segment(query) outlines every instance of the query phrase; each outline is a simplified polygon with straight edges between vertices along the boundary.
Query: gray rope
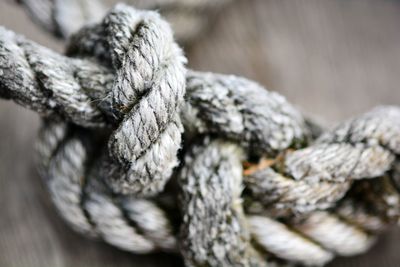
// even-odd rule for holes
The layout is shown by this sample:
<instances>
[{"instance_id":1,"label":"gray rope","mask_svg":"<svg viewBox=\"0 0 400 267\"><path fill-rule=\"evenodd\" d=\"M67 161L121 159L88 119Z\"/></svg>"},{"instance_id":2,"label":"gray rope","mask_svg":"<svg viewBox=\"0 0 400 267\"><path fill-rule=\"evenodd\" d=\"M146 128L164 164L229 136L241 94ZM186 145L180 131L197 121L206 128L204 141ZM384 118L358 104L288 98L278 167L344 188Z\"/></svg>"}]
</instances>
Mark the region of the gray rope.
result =
<instances>
[{"instance_id":1,"label":"gray rope","mask_svg":"<svg viewBox=\"0 0 400 267\"><path fill-rule=\"evenodd\" d=\"M322 135L315 143L307 148L288 153L281 159L270 165L274 165L248 175L248 185L255 198L259 198L262 205L277 209L277 212L289 211L302 213L310 210L323 209L330 207L347 192L353 180L377 177L383 174L391 168L396 156L399 155L400 141L398 133L400 132L400 113L397 107L383 107L374 109L370 112L341 124L335 129Z\"/></svg>"},{"instance_id":2,"label":"gray rope","mask_svg":"<svg viewBox=\"0 0 400 267\"><path fill-rule=\"evenodd\" d=\"M140 202L134 201L127 202L126 198L114 197L102 186L89 186L82 192L73 188L82 186L82 175L71 166L84 166L84 164L66 165L68 159L76 161L81 158L73 153L64 162L64 167L60 167L58 173L50 173L56 168L49 168L50 172L47 176L54 180L48 182L53 200L62 216L77 230L87 233L86 225L90 226L91 231L96 233L110 243L126 250L141 253L151 251L158 248L170 250L176 249L175 239L171 232L172 227L169 222L167 214L160 209L158 205L151 201L144 200ZM284 259L311 264L321 264L332 258L333 254L314 243L318 236L322 244L329 244L330 251L333 245L339 251L333 251L340 255L354 254L365 250L371 243L370 237L363 232L356 223L350 224L336 216L327 214L321 218L327 218L321 223L313 223L312 219L319 213L314 213L305 221L297 222L290 226L299 231L296 227L300 229L302 235L282 224L267 217L251 215L247 219L254 237L265 249ZM197 207L182 212L186 215L183 220L199 227L203 227L205 222L192 220L190 216L211 220L209 225L216 227L225 225L222 221L215 222L215 216L208 217L206 213L204 218ZM217 166L226 161L215 161L213 155L223 150L219 146L237 150L233 144L216 143L210 147L214 153L203 153L197 156ZM227 197L228 190L205 183L202 187L199 183L199 193L207 186L220 190L220 194L212 193L205 194L211 199L207 203L221 203L221 199L213 202L214 197ZM222 173L219 182L230 181L222 178L227 176L223 173L214 171L210 172L207 165L199 164L194 165L185 163L186 166L191 166L196 173L201 170L207 175L214 175ZM54 123L53 127L47 124L45 128L46 135L41 134L40 141L56 140L51 135L51 129L57 135L60 130L54 131L63 124ZM83 228L75 210L82 210L81 214L88 212ZM205 211L218 214L224 210L218 206L205 209ZM235 209L240 208L240 200L236 194ZM196 181L189 175L181 175L188 181ZM61 157L53 155L51 160L56 163ZM236 191L240 193L241 183L236 183ZM132 211L124 209L128 205L137 208ZM246 229L236 229L242 236ZM151 231L143 231L144 226L151 227ZM84 199L83 202L79 201L72 202L71 199ZM224 252L231 252L233 247L228 247ZM50 146L41 144L38 148L46 148ZM203 251L185 249L186 253L196 251ZM62 148L70 142L61 142ZM61 184L65 186L55 187L51 184ZM345 250L340 250L345 244L349 248ZM229 166L222 170L233 171ZM64 150L60 149L60 154L64 157ZM229 157L235 157L235 153L229 153ZM200 233L201 238L210 237ZM190 238L184 237L185 242L189 242ZM210 266L219 266L215 264L211 261ZM199 238L199 235L194 235L193 239ZM147 236L152 233L152 240ZM208 244L213 244L211 237ZM185 199L183 203L191 204ZM187 192L198 192L192 189ZM79 173L74 177L71 173ZM236 174L241 173L240 167ZM313 242L303 236L308 236ZM191 215L190 210L196 211ZM347 217L352 217L354 213L352 213ZM236 168L241 166L235 163ZM154 234L157 238L154 243ZM315 228L317 224L321 229ZM248 258L255 260L254 256ZM147 206L141 209L141 205ZM232 222L232 218L226 221ZM186 229L183 223L182 228ZM328 236L321 235L321 232ZM133 239L124 238L127 236ZM63 174L64 170L68 174ZM202 206L201 202L196 202ZM138 235L139 231L143 235Z\"/></svg>"},{"instance_id":3,"label":"gray rope","mask_svg":"<svg viewBox=\"0 0 400 267\"><path fill-rule=\"evenodd\" d=\"M300 114L278 94L267 91L258 84L239 77L190 71L186 73L182 52L175 43L169 26L154 12L138 10L119 4L100 22L84 28L71 37L66 56L60 55L5 29L0 27L0 96L40 113L46 120L38 139L39 164L55 206L66 221L77 231L100 238L122 249L138 253L145 253L156 250L181 251L188 266L264 266L266 256L309 265L323 265L335 255L351 255L363 252L372 244L374 235L398 219L399 209L397 185L399 169L395 160L400 150L400 109L396 107L382 107L351 120L324 134L312 144L307 124ZM181 213L175 212L179 205ZM178 188L180 198L176 198ZM180 158L184 159L177 167Z\"/></svg>"},{"instance_id":4,"label":"gray rope","mask_svg":"<svg viewBox=\"0 0 400 267\"><path fill-rule=\"evenodd\" d=\"M61 38L67 38L82 27L82 26L100 21L109 8L104 0L70 0L66 1L60 0L16 0L24 6L31 17L46 30ZM223 7L233 0L192 0L188 1L176 0L130 0L126 2L140 9L157 10L161 13L172 26L176 37L181 43L187 43L198 37L207 27L211 18Z\"/></svg>"},{"instance_id":5,"label":"gray rope","mask_svg":"<svg viewBox=\"0 0 400 267\"><path fill-rule=\"evenodd\" d=\"M73 59L56 54L6 30L1 30L1 58L3 77L0 86L4 88L0 94L4 97L11 97L21 104L46 115L57 115L84 127L100 127L122 121L109 139L110 156L119 164L109 164L106 158L102 167L108 175L110 184L117 192L150 194L161 190L176 164L176 153L180 145L181 127L177 114L184 90L184 77L183 58L173 41L169 29L155 13L135 11L120 5L108 14L101 24L93 26L99 34L94 36L108 41L91 42L85 38L76 38L82 41L81 49L75 48L81 44L75 41L69 53L83 54L87 57L96 56L101 51L111 50L114 54L107 54L100 58L107 58L112 62L103 62L104 67L94 64L91 60ZM263 146L266 151L284 149L305 137L305 127L302 119L294 109L290 107L282 97L265 91L259 86L249 81L232 77L226 79L226 87L241 86L253 87L254 94L261 92L260 100L268 100L272 106L265 106L263 101L254 103L254 98L244 92L237 97L236 103L222 99L220 103L214 102L216 108L220 109L228 104L232 105L231 112L223 114L209 114L207 119L214 119L213 123L205 122L196 125L207 123L211 132L224 128L221 134L230 134L232 138L254 147L259 144L262 136L270 136L275 138L266 139ZM202 107L199 97L216 98L217 88L209 88L206 95L196 96L196 81L201 77L194 73L187 77L194 82L192 103L198 103L198 107L189 106L183 107L183 113L200 112L211 107ZM228 122L233 118L242 119L236 115L241 113L244 124L241 129L234 129L235 124L227 125L218 116L223 115ZM140 26L135 37L131 37L131 23L134 19ZM272 132L279 128L286 133L282 136L272 136ZM262 124L269 127L259 128L260 124L254 122L258 116L263 116ZM127 35L119 34L118 41L108 37L113 31ZM167 45L163 48L173 55L158 52L165 41ZM203 80L222 78L203 74ZM23 68L27 70L16 74L14 70ZM260 107L248 114L254 104ZM141 17L148 13L148 19L140 21ZM282 117L281 121L273 121L270 117L275 118ZM137 98L141 99L133 108L131 103L135 103ZM126 60L123 65L117 56ZM126 50L126 55L115 52ZM164 56L171 59L175 55L174 59L161 60ZM89 28L85 28L82 33L88 32ZM163 70L158 70L159 66L164 66ZM140 67L137 71L127 71ZM200 127L198 132L205 132ZM211 80L210 84L218 85ZM147 91L149 87L156 89Z\"/></svg>"},{"instance_id":6,"label":"gray rope","mask_svg":"<svg viewBox=\"0 0 400 267\"><path fill-rule=\"evenodd\" d=\"M240 161L243 157L242 151L235 145L216 141L211 142L207 139L200 147L195 146L191 152L185 159L184 166L179 179L183 191L181 203L184 216L181 231L183 254L188 266L264 266L262 259L250 245L250 236L246 226L245 217L241 203L242 171Z\"/></svg>"},{"instance_id":7,"label":"gray rope","mask_svg":"<svg viewBox=\"0 0 400 267\"><path fill-rule=\"evenodd\" d=\"M48 31L53 33L58 37L65 38L69 36L87 23L93 23L99 21L106 14L107 10L102 1L96 0L70 0L66 1L60 0L18 0L17 1L25 6L29 14L33 19L36 22Z\"/></svg>"}]
</instances>

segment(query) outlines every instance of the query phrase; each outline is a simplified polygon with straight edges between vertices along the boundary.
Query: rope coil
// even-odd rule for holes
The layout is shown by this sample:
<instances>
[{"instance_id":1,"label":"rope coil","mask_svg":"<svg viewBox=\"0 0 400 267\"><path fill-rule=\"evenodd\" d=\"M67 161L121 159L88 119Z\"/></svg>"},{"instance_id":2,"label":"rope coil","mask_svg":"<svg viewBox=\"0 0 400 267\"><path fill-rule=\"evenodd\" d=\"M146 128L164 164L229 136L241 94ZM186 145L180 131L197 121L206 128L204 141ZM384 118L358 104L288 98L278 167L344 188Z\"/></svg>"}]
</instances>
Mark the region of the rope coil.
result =
<instances>
[{"instance_id":1,"label":"rope coil","mask_svg":"<svg viewBox=\"0 0 400 267\"><path fill-rule=\"evenodd\" d=\"M155 12L138 10L120 3L108 13L101 22L84 27L70 37L66 56L58 54L4 28L0 28L0 97L12 100L39 113L45 118L38 140L39 165L54 203L62 217L77 231L99 238L122 249L138 253L146 253L157 250L180 251L188 266L265 266L267 260L279 259L309 265L321 265L332 259L334 255L352 255L366 251L374 241L374 235L398 220L400 203L397 187L400 167L397 159L400 153L400 109L396 107L381 107L343 123L314 140L307 122L284 98L247 79L231 76L185 70L186 59L175 41L169 25ZM242 168L246 161L257 162L251 170Z\"/></svg>"}]
</instances>

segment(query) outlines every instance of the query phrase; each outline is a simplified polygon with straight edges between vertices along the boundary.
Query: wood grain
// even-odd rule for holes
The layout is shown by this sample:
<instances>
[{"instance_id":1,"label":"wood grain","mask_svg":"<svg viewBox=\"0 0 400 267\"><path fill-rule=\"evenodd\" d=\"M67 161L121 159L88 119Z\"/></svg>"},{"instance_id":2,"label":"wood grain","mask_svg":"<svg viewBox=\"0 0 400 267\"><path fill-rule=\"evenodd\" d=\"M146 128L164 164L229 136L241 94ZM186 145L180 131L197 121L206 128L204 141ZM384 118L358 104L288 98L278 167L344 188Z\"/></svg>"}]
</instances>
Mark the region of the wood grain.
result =
<instances>
[{"instance_id":1,"label":"wood grain","mask_svg":"<svg viewBox=\"0 0 400 267\"><path fill-rule=\"evenodd\" d=\"M331 124L380 104L400 104L400 92L398 88L400 76L400 1L390 0L237 0L234 4L221 11L218 17L212 21L210 31L186 50L192 68L203 70L241 75L256 80L271 90L275 90L283 94L293 103L308 114ZM162 254L140 256L122 252L103 243L87 239L71 231L59 218L50 204L42 183L34 168L33 142L39 123L38 116L9 102L0 101L0 266L30 267L87 266L103 267L110 266L181 266L179 258ZM339 258L329 266L398 266L400 255L397 251L400 244L400 231L394 230L380 238L379 242L368 254L350 258ZM62 51L61 43L52 39L33 25L23 12L9 0L0 2L0 24L54 49Z\"/></svg>"}]
</instances>

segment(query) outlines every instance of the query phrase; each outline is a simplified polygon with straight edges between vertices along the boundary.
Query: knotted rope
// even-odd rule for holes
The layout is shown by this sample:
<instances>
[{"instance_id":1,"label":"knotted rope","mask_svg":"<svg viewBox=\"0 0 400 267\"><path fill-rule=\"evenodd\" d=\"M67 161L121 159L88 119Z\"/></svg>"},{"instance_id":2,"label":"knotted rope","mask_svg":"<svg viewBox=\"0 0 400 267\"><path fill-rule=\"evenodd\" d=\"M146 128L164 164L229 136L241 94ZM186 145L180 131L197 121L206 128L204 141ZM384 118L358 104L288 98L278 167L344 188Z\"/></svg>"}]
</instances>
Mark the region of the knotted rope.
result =
<instances>
[{"instance_id":1,"label":"knotted rope","mask_svg":"<svg viewBox=\"0 0 400 267\"><path fill-rule=\"evenodd\" d=\"M0 96L36 111L45 118L37 144L40 171L45 178L52 200L63 218L76 230L93 237L99 237L119 248L137 253L147 253L155 250L180 251L188 266L266 266L266 260L282 259L309 265L322 265L337 255L351 255L363 252L372 245L373 236L398 219L400 207L398 189L400 165L396 160L400 152L400 109L396 107L381 107L344 123L313 141L307 121L283 97L243 78L209 73L186 71L184 58L167 23L156 12L140 11L124 5L117 5L97 24L85 27L70 38L66 56L58 54L4 28L0 28Z\"/></svg>"}]
</instances>

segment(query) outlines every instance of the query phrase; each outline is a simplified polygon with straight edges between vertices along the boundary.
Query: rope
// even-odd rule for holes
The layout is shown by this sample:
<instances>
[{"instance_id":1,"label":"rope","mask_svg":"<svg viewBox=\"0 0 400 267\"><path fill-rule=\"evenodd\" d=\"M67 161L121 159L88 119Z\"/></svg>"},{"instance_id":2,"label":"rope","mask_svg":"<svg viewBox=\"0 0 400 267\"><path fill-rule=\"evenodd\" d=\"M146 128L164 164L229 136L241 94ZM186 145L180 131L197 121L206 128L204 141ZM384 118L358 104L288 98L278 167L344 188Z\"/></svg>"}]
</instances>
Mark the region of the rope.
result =
<instances>
[{"instance_id":1,"label":"rope","mask_svg":"<svg viewBox=\"0 0 400 267\"><path fill-rule=\"evenodd\" d=\"M239 77L186 70L184 56L175 42L169 25L155 12L138 10L119 4L98 23L85 27L70 37L66 55L60 55L4 28L0 28L0 97L11 100L40 114L45 119L37 143L39 169L46 182L52 199L61 216L77 231L135 253L147 253L158 250L180 252L188 266L265 266L267 261L282 260L309 265L323 265L337 255L349 256L366 251L373 243L375 235L398 220L400 207L398 188L400 165L397 160L400 150L400 109L396 107L381 107L343 123L314 140L310 124L281 96L251 81Z\"/></svg>"},{"instance_id":2,"label":"rope","mask_svg":"<svg viewBox=\"0 0 400 267\"><path fill-rule=\"evenodd\" d=\"M90 24L100 21L110 7L102 0L70 0L66 1L58 0L16 0L24 6L31 17L44 28L58 37L64 39L70 36L86 24ZM130 0L126 2L140 9L158 10L168 22L172 25L176 38L182 43L188 43L200 35L208 26L212 17L232 0L184 0Z\"/></svg>"}]
</instances>

